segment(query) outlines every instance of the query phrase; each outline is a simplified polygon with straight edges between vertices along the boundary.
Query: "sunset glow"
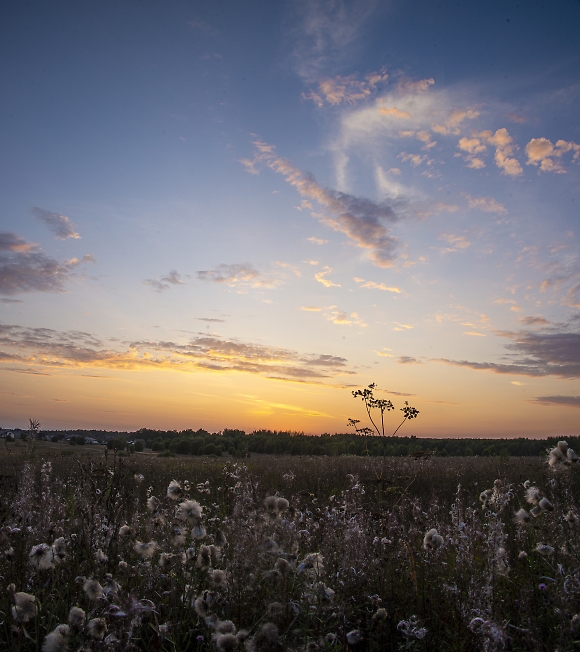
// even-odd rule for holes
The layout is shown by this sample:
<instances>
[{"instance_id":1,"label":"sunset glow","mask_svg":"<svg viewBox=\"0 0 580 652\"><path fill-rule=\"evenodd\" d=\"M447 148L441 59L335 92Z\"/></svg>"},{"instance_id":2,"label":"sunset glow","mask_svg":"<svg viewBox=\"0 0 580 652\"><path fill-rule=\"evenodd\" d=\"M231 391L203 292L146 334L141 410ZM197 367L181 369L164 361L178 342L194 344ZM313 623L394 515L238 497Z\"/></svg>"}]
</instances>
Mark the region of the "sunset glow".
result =
<instances>
[{"instance_id":1,"label":"sunset glow","mask_svg":"<svg viewBox=\"0 0 580 652\"><path fill-rule=\"evenodd\" d=\"M0 427L25 427L32 416L46 428L161 429L290 429L309 433L346 432L348 417L364 419L363 406L351 397L352 390L376 382L378 395L401 407L406 399L421 412L400 434L433 437L566 436L580 433L580 247L579 2L481 4L339 1L125 3L7 3L0 9L2 185L0 208Z\"/></svg>"}]
</instances>

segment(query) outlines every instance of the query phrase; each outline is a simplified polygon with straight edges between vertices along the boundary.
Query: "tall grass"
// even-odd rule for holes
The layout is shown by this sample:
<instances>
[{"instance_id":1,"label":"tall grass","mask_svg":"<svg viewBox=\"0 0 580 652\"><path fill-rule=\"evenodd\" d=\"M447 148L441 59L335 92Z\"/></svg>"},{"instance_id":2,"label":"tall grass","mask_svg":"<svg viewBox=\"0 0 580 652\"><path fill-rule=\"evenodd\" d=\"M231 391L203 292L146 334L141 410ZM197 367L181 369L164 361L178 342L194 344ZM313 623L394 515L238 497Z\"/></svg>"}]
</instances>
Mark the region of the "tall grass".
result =
<instances>
[{"instance_id":1,"label":"tall grass","mask_svg":"<svg viewBox=\"0 0 580 652\"><path fill-rule=\"evenodd\" d=\"M576 465L549 467L544 460L529 458L432 458L428 460L345 457L329 458L266 457L234 462L221 459L161 458L145 455L77 460L48 455L38 458L16 454L0 457L0 574L4 582L0 597L0 649L13 650L266 650L573 650L578 648L580 628L580 565L577 499L580 489L580 473ZM524 483L537 489L554 509L540 509L537 518L527 516L534 505L527 503ZM204 514L178 507L196 500ZM44 557L29 555L35 546L48 544ZM523 508L529 521L514 522L514 513Z\"/></svg>"}]
</instances>

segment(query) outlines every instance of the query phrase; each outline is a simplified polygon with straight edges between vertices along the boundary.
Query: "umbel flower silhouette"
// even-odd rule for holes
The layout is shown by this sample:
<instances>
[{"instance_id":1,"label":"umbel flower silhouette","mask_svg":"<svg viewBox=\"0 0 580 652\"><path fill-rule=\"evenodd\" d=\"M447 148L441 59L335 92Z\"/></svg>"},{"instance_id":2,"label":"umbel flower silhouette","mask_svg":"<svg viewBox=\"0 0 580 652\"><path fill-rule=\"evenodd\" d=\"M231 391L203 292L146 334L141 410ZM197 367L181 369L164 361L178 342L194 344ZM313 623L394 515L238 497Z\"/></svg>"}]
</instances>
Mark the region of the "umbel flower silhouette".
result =
<instances>
[{"instance_id":1,"label":"umbel flower silhouette","mask_svg":"<svg viewBox=\"0 0 580 652\"><path fill-rule=\"evenodd\" d=\"M372 424L374 429L367 427L358 428L360 420L348 418L348 426L354 427L357 434L367 436L376 432L379 437L386 437L385 431L384 414L396 409L390 400L375 398L374 391L377 387L376 383L372 383L366 388L352 391L353 398L360 398L363 402L369 419ZM420 412L417 409L409 405L408 401L404 401L404 407L399 409L405 414L403 420L390 436L394 437L403 424L408 420L416 418ZM376 416L377 409L380 414L380 430L373 417L373 412Z\"/></svg>"}]
</instances>

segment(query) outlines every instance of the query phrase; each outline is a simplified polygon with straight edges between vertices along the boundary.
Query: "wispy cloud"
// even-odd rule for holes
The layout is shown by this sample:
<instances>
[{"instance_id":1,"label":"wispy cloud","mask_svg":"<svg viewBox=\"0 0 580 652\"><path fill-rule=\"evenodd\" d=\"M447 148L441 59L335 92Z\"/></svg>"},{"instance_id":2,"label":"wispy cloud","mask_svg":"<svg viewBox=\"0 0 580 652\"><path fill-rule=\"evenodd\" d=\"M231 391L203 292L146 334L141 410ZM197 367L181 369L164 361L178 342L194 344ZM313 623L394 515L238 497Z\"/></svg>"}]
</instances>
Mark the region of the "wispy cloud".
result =
<instances>
[{"instance_id":1,"label":"wispy cloud","mask_svg":"<svg viewBox=\"0 0 580 652\"><path fill-rule=\"evenodd\" d=\"M357 0L350 2L343 0L301 0L293 4L297 19L294 29L290 31L294 40L291 49L293 64L297 74L308 82L315 82L322 77L328 75L329 70L338 68L351 57L363 27L377 4L372 0Z\"/></svg>"},{"instance_id":2,"label":"wispy cloud","mask_svg":"<svg viewBox=\"0 0 580 652\"><path fill-rule=\"evenodd\" d=\"M580 408L580 396L570 396L557 395L553 396L545 396L535 397L528 402L547 406L565 407Z\"/></svg>"},{"instance_id":3,"label":"wispy cloud","mask_svg":"<svg viewBox=\"0 0 580 652\"><path fill-rule=\"evenodd\" d=\"M300 170L284 159L276 156L275 147L260 140L254 141L255 155L253 161L245 160L241 162L251 171L255 171L257 163L263 162L274 171L282 175L302 196L315 201L327 211L323 213L312 212L313 216L327 226L348 236L353 244L367 250L373 263L380 267L391 267L396 256L395 252L398 240L390 234L384 223L393 223L398 221L399 217L394 208L386 204L378 204L370 200L358 197L320 186L311 175Z\"/></svg>"},{"instance_id":4,"label":"wispy cloud","mask_svg":"<svg viewBox=\"0 0 580 652\"><path fill-rule=\"evenodd\" d=\"M15 325L0 324L0 345L5 350L0 352L0 361L22 365L14 371L38 373L51 368L80 368L91 367L133 370L152 368L185 371L232 371L298 380L321 379L352 373L349 369L345 358L324 353L302 354L290 349L250 343L214 336L198 335L185 342L141 340L125 343L124 348L108 349L101 340L86 332L72 331L61 332L45 328L28 328Z\"/></svg>"},{"instance_id":5,"label":"wispy cloud","mask_svg":"<svg viewBox=\"0 0 580 652\"><path fill-rule=\"evenodd\" d=\"M326 287L341 287L341 285L337 284L326 278L327 275L332 272L332 268L325 266L322 270L314 275L314 278L320 283Z\"/></svg>"},{"instance_id":6,"label":"wispy cloud","mask_svg":"<svg viewBox=\"0 0 580 652\"><path fill-rule=\"evenodd\" d=\"M46 255L38 245L27 242L22 238L13 233L7 232L0 232L0 294L9 295L38 291L43 292L64 291L66 283L73 276L76 269L81 263L95 261L89 253L81 260L74 258L67 261L61 262Z\"/></svg>"},{"instance_id":7,"label":"wispy cloud","mask_svg":"<svg viewBox=\"0 0 580 652\"><path fill-rule=\"evenodd\" d=\"M186 283L183 276L175 270L171 270L169 273L159 278L146 279L143 283L152 287L155 291L160 292L169 289L173 285L185 285Z\"/></svg>"},{"instance_id":8,"label":"wispy cloud","mask_svg":"<svg viewBox=\"0 0 580 652\"><path fill-rule=\"evenodd\" d=\"M385 83L389 76L383 71L370 73L361 80L358 79L356 75L328 77L319 81L316 89L303 94L304 99L312 100L320 109L326 104L333 106L344 103L353 104L359 101L366 99L378 90L379 86Z\"/></svg>"},{"instance_id":9,"label":"wispy cloud","mask_svg":"<svg viewBox=\"0 0 580 652\"><path fill-rule=\"evenodd\" d=\"M234 288L259 288L272 289L279 285L281 281L270 276L266 276L253 267L250 263L240 263L236 264L221 264L210 270L197 271L197 278L203 281L212 282L227 285Z\"/></svg>"},{"instance_id":10,"label":"wispy cloud","mask_svg":"<svg viewBox=\"0 0 580 652\"><path fill-rule=\"evenodd\" d=\"M314 237L309 237L307 240L313 243L321 245L328 243L328 240L326 240Z\"/></svg>"},{"instance_id":11,"label":"wispy cloud","mask_svg":"<svg viewBox=\"0 0 580 652\"><path fill-rule=\"evenodd\" d=\"M327 318L328 320L337 325L343 326L358 325L362 327L366 327L367 325L359 316L356 312L349 313L339 310L333 310Z\"/></svg>"},{"instance_id":12,"label":"wispy cloud","mask_svg":"<svg viewBox=\"0 0 580 652\"><path fill-rule=\"evenodd\" d=\"M504 206L492 197L474 197L466 193L465 196L468 201L468 205L470 209L474 209L489 213L502 214L507 214L508 212Z\"/></svg>"},{"instance_id":13,"label":"wispy cloud","mask_svg":"<svg viewBox=\"0 0 580 652\"><path fill-rule=\"evenodd\" d=\"M366 281L363 279L358 277L354 277L354 282L359 283L361 288L374 289L391 292L399 294L401 291L398 287L394 286L387 286L383 283L377 283L373 281Z\"/></svg>"},{"instance_id":14,"label":"wispy cloud","mask_svg":"<svg viewBox=\"0 0 580 652\"><path fill-rule=\"evenodd\" d=\"M462 360L439 359L438 361L457 366L467 367L476 370L488 370L497 373L530 376L534 377L551 376L563 378L580 378L580 333L574 332L501 332L496 333L513 341L506 347L511 353L504 357L506 362L477 362Z\"/></svg>"},{"instance_id":15,"label":"wispy cloud","mask_svg":"<svg viewBox=\"0 0 580 652\"><path fill-rule=\"evenodd\" d=\"M398 359L398 363L401 364L423 364L422 361L414 357L410 356L400 356Z\"/></svg>"},{"instance_id":16,"label":"wispy cloud","mask_svg":"<svg viewBox=\"0 0 580 652\"><path fill-rule=\"evenodd\" d=\"M62 214L49 211L45 209L34 207L32 210L35 218L45 224L54 235L55 240L56 239L64 240L69 238L78 239L81 237L75 229L74 225L68 217Z\"/></svg>"}]
</instances>

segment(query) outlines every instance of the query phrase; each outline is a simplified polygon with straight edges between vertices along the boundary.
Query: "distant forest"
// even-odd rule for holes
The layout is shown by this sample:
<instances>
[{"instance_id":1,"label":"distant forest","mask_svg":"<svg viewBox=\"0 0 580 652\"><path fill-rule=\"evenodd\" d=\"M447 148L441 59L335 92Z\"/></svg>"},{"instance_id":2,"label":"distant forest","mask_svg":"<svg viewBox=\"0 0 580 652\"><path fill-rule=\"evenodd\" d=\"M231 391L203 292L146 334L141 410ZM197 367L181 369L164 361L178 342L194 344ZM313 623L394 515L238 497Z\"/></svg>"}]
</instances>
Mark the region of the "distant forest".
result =
<instances>
[{"instance_id":1,"label":"distant forest","mask_svg":"<svg viewBox=\"0 0 580 652\"><path fill-rule=\"evenodd\" d=\"M439 456L540 456L556 444L559 438L537 439L518 438L514 439L426 439L414 437L392 437L384 438L351 434L326 434L318 436L297 432L262 430L247 433L241 430L226 429L222 432L212 434L204 430L163 431L144 428L130 433L95 431L53 431L41 433L48 439L59 440L66 436L73 439L75 444L83 444L85 438L95 439L107 444L108 448L123 449L130 448L131 452L148 449L163 455L211 455L220 456L226 453L239 459L252 454L295 455L317 455L398 456L419 455L423 452ZM569 445L580 453L580 437L566 437Z\"/></svg>"}]
</instances>

